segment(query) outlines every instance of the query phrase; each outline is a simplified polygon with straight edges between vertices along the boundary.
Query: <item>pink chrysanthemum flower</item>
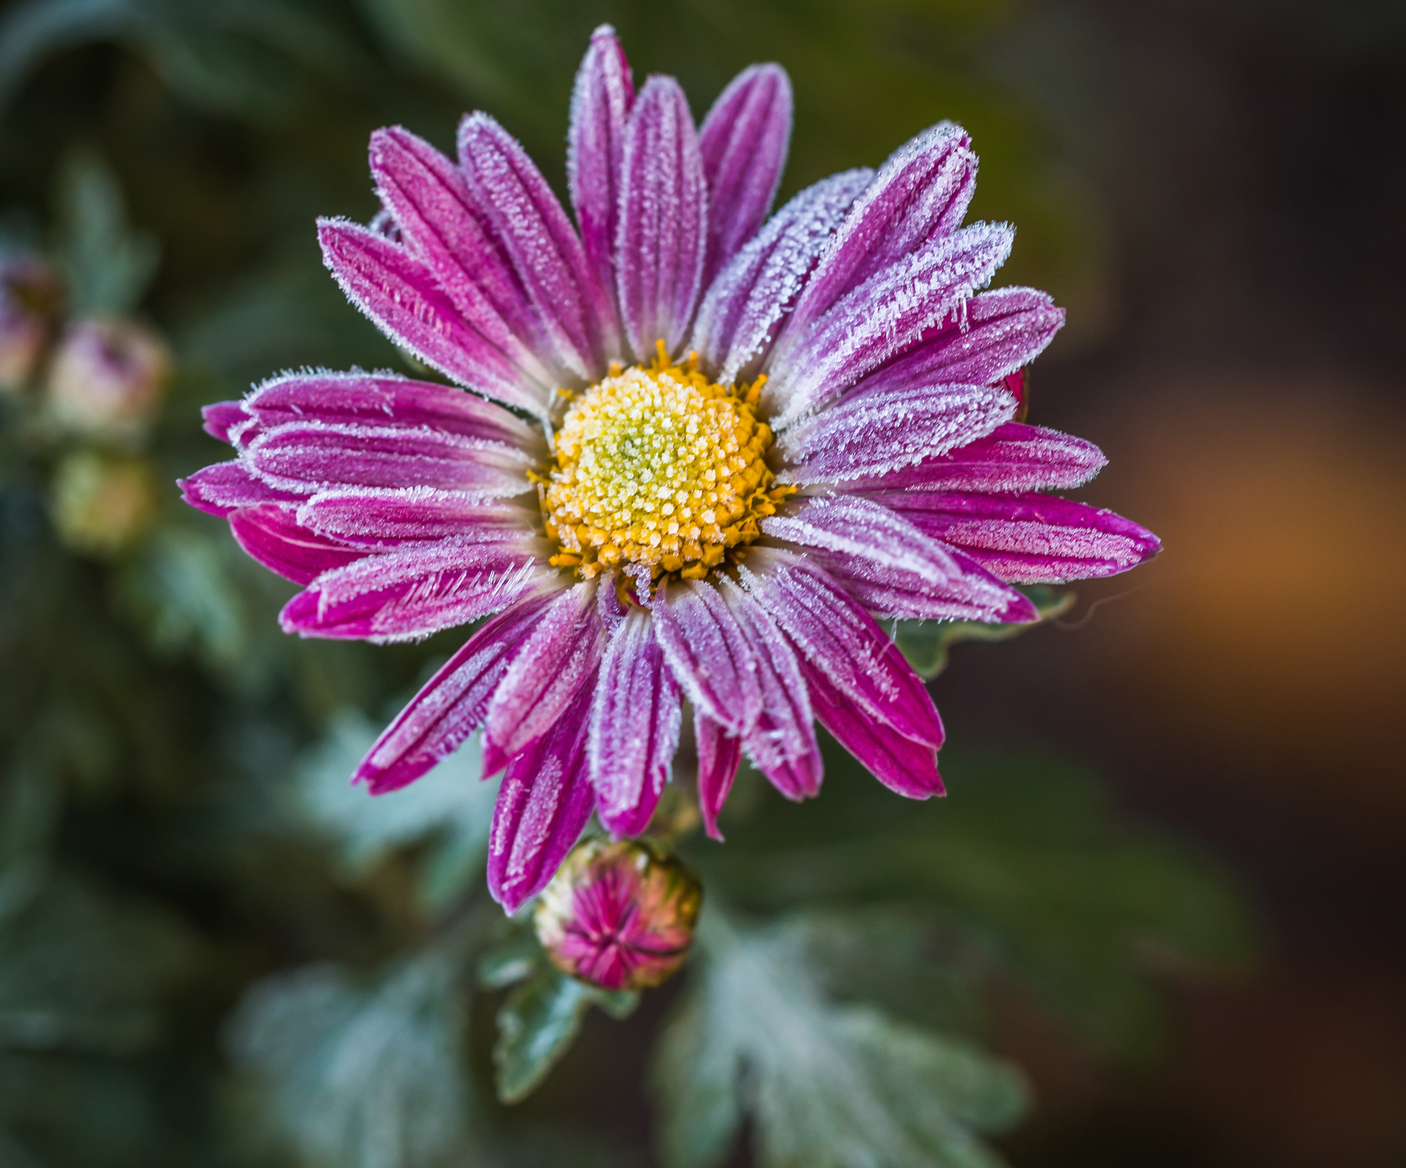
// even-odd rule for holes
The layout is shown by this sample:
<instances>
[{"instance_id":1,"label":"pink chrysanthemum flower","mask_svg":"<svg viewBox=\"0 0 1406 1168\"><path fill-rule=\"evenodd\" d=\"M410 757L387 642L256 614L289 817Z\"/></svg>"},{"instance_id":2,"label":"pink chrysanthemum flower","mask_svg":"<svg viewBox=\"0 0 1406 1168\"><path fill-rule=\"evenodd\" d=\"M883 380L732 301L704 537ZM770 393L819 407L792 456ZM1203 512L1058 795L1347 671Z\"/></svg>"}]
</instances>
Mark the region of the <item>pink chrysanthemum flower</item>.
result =
<instances>
[{"instance_id":1,"label":"pink chrysanthemum flower","mask_svg":"<svg viewBox=\"0 0 1406 1168\"><path fill-rule=\"evenodd\" d=\"M355 776L377 793L404 786L482 729L486 774L506 767L490 842L489 886L510 910L544 887L593 813L617 837L644 831L670 773L686 697L693 711L701 811L711 834L743 753L791 799L816 795L823 775L814 719L892 790L915 799L942 793L935 757L944 732L930 697L875 617L1028 622L1037 612L1015 585L1121 573L1156 553L1156 537L1119 516L1037 491L1081 486L1106 462L1088 441L1012 421L1018 404L1010 379L1048 344L1063 318L1045 293L1017 287L979 293L1011 250L1008 225L961 222L975 185L976 158L962 129L941 123L906 143L878 171L852 170L815 183L767 219L788 147L792 91L778 65L751 66L730 83L698 130L676 80L652 76L638 92L612 29L593 35L572 98L568 169L577 229L521 146L483 112L464 118L455 163L400 127L374 133L369 157L384 210L369 228L336 219L318 225L325 261L351 300L401 348L457 385L387 374L307 372L274 377L241 401L206 408L207 428L239 453L182 484L191 504L228 518L236 538L260 562L304 586L281 613L283 628L307 636L403 641L489 617L379 738Z\"/></svg>"}]
</instances>

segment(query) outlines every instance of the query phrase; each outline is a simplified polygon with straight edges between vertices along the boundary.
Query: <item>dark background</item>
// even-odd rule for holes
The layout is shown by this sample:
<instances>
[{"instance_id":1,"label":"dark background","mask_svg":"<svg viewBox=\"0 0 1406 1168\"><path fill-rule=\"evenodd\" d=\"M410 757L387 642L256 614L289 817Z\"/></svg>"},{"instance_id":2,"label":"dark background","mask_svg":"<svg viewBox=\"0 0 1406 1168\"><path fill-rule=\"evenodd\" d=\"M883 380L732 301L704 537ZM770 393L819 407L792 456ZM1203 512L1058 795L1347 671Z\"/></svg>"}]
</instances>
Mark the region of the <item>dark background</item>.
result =
<instances>
[{"instance_id":1,"label":"dark background","mask_svg":"<svg viewBox=\"0 0 1406 1168\"><path fill-rule=\"evenodd\" d=\"M1200 841L1239 875L1266 922L1261 968L1237 982L1185 970L1166 979L1175 1001L1173 1055L1141 1074L1101 1070L1052 1024L1013 1005L1003 1024L1005 1046L1031 1069L1042 1107L1006 1147L1021 1168L1184 1165L1385 1168L1406 1162L1406 781L1398 739L1406 677L1406 458L1402 372L1406 349L1406 11L1400 4L1275 2L756 4L453 6L464 30L485 30L481 55L418 40L373 0L351 21L350 48L303 43L298 83L275 70L241 96L205 92L161 61L139 24L79 22L16 81L0 130L3 202L46 215L61 150L78 139L96 143L122 177L136 222L159 235L166 254L149 306L187 360L217 368L235 384L288 364L384 360L372 331L341 303L315 260L312 213L370 214L363 144L372 126L400 120L444 146L459 108L482 104L520 134L558 184L569 74L595 21L615 19L637 70L679 73L699 114L733 70L753 59L780 59L797 84L798 114L787 192L841 166L876 163L903 138L942 115L964 121L984 161L976 215L1014 219L1021 229L1009 279L1048 287L1070 311L1070 324L1035 370L1031 420L1093 438L1112 463L1082 497L1132 516L1163 536L1162 558L1129 576L1077 588L1080 603L1057 624L1001 647L962 646L934 690L953 741L1050 744L1103 768L1127 810ZM263 312L258 344L228 345L220 323ZM304 310L298 331L285 336L273 289Z\"/></svg>"}]
</instances>

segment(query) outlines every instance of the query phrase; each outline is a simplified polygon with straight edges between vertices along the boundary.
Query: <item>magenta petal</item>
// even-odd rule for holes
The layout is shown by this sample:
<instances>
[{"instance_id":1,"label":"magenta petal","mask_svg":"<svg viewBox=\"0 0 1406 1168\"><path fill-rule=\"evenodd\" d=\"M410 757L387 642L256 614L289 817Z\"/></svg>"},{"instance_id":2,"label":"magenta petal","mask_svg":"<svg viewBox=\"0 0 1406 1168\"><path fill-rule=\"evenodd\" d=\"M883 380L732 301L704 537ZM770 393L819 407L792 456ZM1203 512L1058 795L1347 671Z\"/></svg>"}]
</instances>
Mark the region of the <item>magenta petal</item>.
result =
<instances>
[{"instance_id":1,"label":"magenta petal","mask_svg":"<svg viewBox=\"0 0 1406 1168\"><path fill-rule=\"evenodd\" d=\"M1121 516L1083 504L1042 494L997 495L947 492L893 492L877 497L930 536L957 547L1001 579L1017 583L1064 583L1072 580L1110 576L1127 571L1157 554L1161 542L1151 533Z\"/></svg>"},{"instance_id":2,"label":"magenta petal","mask_svg":"<svg viewBox=\"0 0 1406 1168\"><path fill-rule=\"evenodd\" d=\"M789 465L779 478L784 482L811 484L875 477L948 451L990 433L1013 417L1017 403L1004 387L984 385L941 385L902 389L892 389L846 398L783 433L777 445Z\"/></svg>"},{"instance_id":3,"label":"magenta petal","mask_svg":"<svg viewBox=\"0 0 1406 1168\"><path fill-rule=\"evenodd\" d=\"M738 567L744 584L797 649L804 665L825 675L841 695L906 736L938 747L943 736L940 720L925 687L874 619L823 569L796 555L775 549L754 547L746 562Z\"/></svg>"},{"instance_id":4,"label":"magenta petal","mask_svg":"<svg viewBox=\"0 0 1406 1168\"><path fill-rule=\"evenodd\" d=\"M485 721L484 772L495 773L547 731L594 672L604 649L605 633L598 611L597 581L581 582L558 596L510 664L489 705Z\"/></svg>"},{"instance_id":5,"label":"magenta petal","mask_svg":"<svg viewBox=\"0 0 1406 1168\"><path fill-rule=\"evenodd\" d=\"M593 689L587 685L545 734L508 765L500 787L489 839L487 874L490 893L509 915L547 885L585 827L595 806L595 794L589 779L587 737Z\"/></svg>"},{"instance_id":6,"label":"magenta petal","mask_svg":"<svg viewBox=\"0 0 1406 1168\"><path fill-rule=\"evenodd\" d=\"M587 261L602 288L613 298L616 286L613 249L618 219L620 174L623 164L625 126L634 98L634 88L626 56L612 26L602 25L595 30L576 77L571 104L567 163L568 183Z\"/></svg>"},{"instance_id":7,"label":"magenta petal","mask_svg":"<svg viewBox=\"0 0 1406 1168\"><path fill-rule=\"evenodd\" d=\"M897 793L913 799L925 799L946 794L937 768L935 747L894 733L892 728L847 700L813 662L803 663L810 690L810 698L817 717L834 738L885 785Z\"/></svg>"},{"instance_id":8,"label":"magenta petal","mask_svg":"<svg viewBox=\"0 0 1406 1168\"><path fill-rule=\"evenodd\" d=\"M378 490L354 489L318 493L297 510L298 521L314 531L363 549L389 551L406 542L434 542L455 536L465 542L486 542L518 538L533 531L537 516L520 506L502 503L486 503L474 494L423 487Z\"/></svg>"},{"instance_id":9,"label":"magenta petal","mask_svg":"<svg viewBox=\"0 0 1406 1168\"><path fill-rule=\"evenodd\" d=\"M231 532L244 551L263 566L300 585L307 585L324 572L342 567L362 558L368 552L347 546L298 524L293 514L281 506L265 504L235 510L229 516Z\"/></svg>"},{"instance_id":10,"label":"magenta petal","mask_svg":"<svg viewBox=\"0 0 1406 1168\"><path fill-rule=\"evenodd\" d=\"M751 65L732 80L711 108L699 132L699 147L708 188L708 239L703 278L704 287L756 232L767 215L779 185L788 150L793 110L792 86L784 69L775 64Z\"/></svg>"},{"instance_id":11,"label":"magenta petal","mask_svg":"<svg viewBox=\"0 0 1406 1168\"><path fill-rule=\"evenodd\" d=\"M964 304L962 316L926 337L919 345L857 383L848 391L847 398L854 399L864 395L941 385L995 385L1036 358L1046 348L1063 323L1064 313L1045 293L1025 288L1003 288L976 295Z\"/></svg>"},{"instance_id":12,"label":"magenta petal","mask_svg":"<svg viewBox=\"0 0 1406 1168\"><path fill-rule=\"evenodd\" d=\"M545 567L535 540L523 540L517 543L465 544L451 539L428 545L413 545L405 551L370 556L324 575L288 602L279 617L284 631L310 636L387 642L418 639L495 612L539 587L554 571Z\"/></svg>"},{"instance_id":13,"label":"magenta petal","mask_svg":"<svg viewBox=\"0 0 1406 1168\"><path fill-rule=\"evenodd\" d=\"M645 831L662 792L678 742L681 718L679 689L656 640L650 613L633 608L612 635L601 664L591 716L589 747L591 780L597 796L597 812L603 825L616 836L633 836Z\"/></svg>"},{"instance_id":14,"label":"magenta petal","mask_svg":"<svg viewBox=\"0 0 1406 1168\"><path fill-rule=\"evenodd\" d=\"M902 490L925 491L963 490L985 492L1066 489L1082 486L1106 464L1106 459L1096 446L1086 440L1042 428L1009 421L991 434L935 458L876 477L859 479L846 483L847 490L868 492Z\"/></svg>"},{"instance_id":15,"label":"magenta petal","mask_svg":"<svg viewBox=\"0 0 1406 1168\"><path fill-rule=\"evenodd\" d=\"M1033 621L1039 616L1028 598L964 556L940 544L898 513L870 499L843 496L807 500L783 514L762 521L763 534L800 546L852 594L872 610L886 616L919 619L957 619L1004 622Z\"/></svg>"},{"instance_id":16,"label":"magenta petal","mask_svg":"<svg viewBox=\"0 0 1406 1168\"><path fill-rule=\"evenodd\" d=\"M860 169L834 175L807 188L784 205L730 261L710 285L697 315L691 343L723 384L733 384L741 373L764 355L781 330L785 318L844 215L873 176L870 170Z\"/></svg>"},{"instance_id":17,"label":"magenta petal","mask_svg":"<svg viewBox=\"0 0 1406 1168\"><path fill-rule=\"evenodd\" d=\"M613 316L587 259L582 244L555 194L521 145L487 114L475 113L463 118L458 133L459 158L477 205L485 209L544 326L559 362L582 378L592 380L604 371L605 336Z\"/></svg>"},{"instance_id":18,"label":"magenta petal","mask_svg":"<svg viewBox=\"0 0 1406 1168\"><path fill-rule=\"evenodd\" d=\"M975 190L976 159L965 131L944 121L914 137L887 160L836 234L834 247L829 250L797 305L793 328L804 329L870 277L957 229Z\"/></svg>"},{"instance_id":19,"label":"magenta petal","mask_svg":"<svg viewBox=\"0 0 1406 1168\"><path fill-rule=\"evenodd\" d=\"M727 577L720 587L741 628L751 642L758 666L758 679L763 698L761 714L743 742L751 761L784 796L795 801L817 795L823 778L823 764L813 728L813 714L798 661L787 640L756 600Z\"/></svg>"},{"instance_id":20,"label":"magenta petal","mask_svg":"<svg viewBox=\"0 0 1406 1168\"><path fill-rule=\"evenodd\" d=\"M513 656L558 591L556 579L548 581L484 623L415 696L375 742L354 775L353 782L366 782L374 795L400 788L422 776L456 749L483 723L489 702Z\"/></svg>"},{"instance_id":21,"label":"magenta petal","mask_svg":"<svg viewBox=\"0 0 1406 1168\"><path fill-rule=\"evenodd\" d=\"M723 837L717 826L717 817L732 787L741 759L742 741L738 736L728 734L724 728L701 711L695 711L694 726L698 762L697 793L700 811L706 832L711 838L721 841Z\"/></svg>"},{"instance_id":22,"label":"magenta petal","mask_svg":"<svg viewBox=\"0 0 1406 1168\"><path fill-rule=\"evenodd\" d=\"M793 317L783 342L772 358L771 375L762 399L780 408L775 424L780 429L839 394L891 358L905 353L954 312L979 288L987 283L1009 254L1014 234L1007 224L976 224L944 237L878 272L798 334L802 321Z\"/></svg>"},{"instance_id":23,"label":"magenta petal","mask_svg":"<svg viewBox=\"0 0 1406 1168\"><path fill-rule=\"evenodd\" d=\"M465 320L539 386L549 387L561 376L544 368L537 354L544 349L542 331L530 301L504 249L494 237L486 213L476 204L463 174L449 159L418 137L399 127L377 130L370 139L370 163L380 197L400 227L405 248L421 260Z\"/></svg>"},{"instance_id":24,"label":"magenta petal","mask_svg":"<svg viewBox=\"0 0 1406 1168\"><path fill-rule=\"evenodd\" d=\"M659 338L672 353L683 341L699 295L707 233L706 185L696 132L684 93L673 78L650 77L634 103L626 129L620 192L620 216L614 251L619 303L626 337L637 360L651 360Z\"/></svg>"},{"instance_id":25,"label":"magenta petal","mask_svg":"<svg viewBox=\"0 0 1406 1168\"><path fill-rule=\"evenodd\" d=\"M243 403L238 401L227 401L210 404L202 407L203 429L213 437L222 442L231 443L230 430L247 424L250 419L244 408Z\"/></svg>"},{"instance_id":26,"label":"magenta petal","mask_svg":"<svg viewBox=\"0 0 1406 1168\"><path fill-rule=\"evenodd\" d=\"M452 379L497 400L540 416L546 411L546 389L529 381L510 358L469 324L424 263L400 246L367 229L348 222L320 219L317 225L324 261L349 299L397 345Z\"/></svg>"},{"instance_id":27,"label":"magenta petal","mask_svg":"<svg viewBox=\"0 0 1406 1168\"><path fill-rule=\"evenodd\" d=\"M267 504L298 504L307 496L303 493L276 489L257 478L243 461L237 459L206 467L178 482L185 502L202 511L223 517L239 508Z\"/></svg>"},{"instance_id":28,"label":"magenta petal","mask_svg":"<svg viewBox=\"0 0 1406 1168\"><path fill-rule=\"evenodd\" d=\"M426 428L463 438L483 440L546 455L540 431L501 407L454 386L414 380L394 374L320 371L311 373L283 374L257 386L241 405L258 425L254 432L242 431L236 436L241 446L247 446L258 433L289 422L314 422L330 425L367 425L375 427Z\"/></svg>"},{"instance_id":29,"label":"magenta petal","mask_svg":"<svg viewBox=\"0 0 1406 1168\"><path fill-rule=\"evenodd\" d=\"M760 712L762 699L757 679L757 663L749 641L716 588L705 581L677 581L660 585L650 608L654 615L654 631L666 662L693 705L734 735L750 732Z\"/></svg>"},{"instance_id":30,"label":"magenta petal","mask_svg":"<svg viewBox=\"0 0 1406 1168\"><path fill-rule=\"evenodd\" d=\"M525 473L536 461L515 446L446 433L426 427L406 428L308 421L281 425L261 433L243 452L246 465L268 483L281 489L309 493L347 487L395 488L416 486L469 493L481 498L512 496L532 490Z\"/></svg>"}]
</instances>

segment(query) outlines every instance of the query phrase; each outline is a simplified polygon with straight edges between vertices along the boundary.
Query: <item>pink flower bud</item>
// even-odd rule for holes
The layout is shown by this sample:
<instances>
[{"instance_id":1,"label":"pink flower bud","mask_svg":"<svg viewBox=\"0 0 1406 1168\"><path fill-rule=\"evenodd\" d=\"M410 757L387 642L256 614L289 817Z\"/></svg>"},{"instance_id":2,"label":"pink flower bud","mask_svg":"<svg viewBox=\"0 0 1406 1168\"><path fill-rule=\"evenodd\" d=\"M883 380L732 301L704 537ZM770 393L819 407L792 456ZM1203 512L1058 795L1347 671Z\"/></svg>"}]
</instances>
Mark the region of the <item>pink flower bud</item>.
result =
<instances>
[{"instance_id":1,"label":"pink flower bud","mask_svg":"<svg viewBox=\"0 0 1406 1168\"><path fill-rule=\"evenodd\" d=\"M687 954L702 901L702 888L696 877L675 857L645 839L611 843L593 839L575 847L541 896L534 918L538 938L555 966L567 975L608 990L633 990L656 986L677 970Z\"/></svg>"},{"instance_id":2,"label":"pink flower bud","mask_svg":"<svg viewBox=\"0 0 1406 1168\"><path fill-rule=\"evenodd\" d=\"M138 437L158 405L172 363L165 343L149 330L131 320L95 317L76 321L69 326L60 341L49 372L48 389L50 409L56 420L68 430L92 437L117 439Z\"/></svg>"},{"instance_id":3,"label":"pink flower bud","mask_svg":"<svg viewBox=\"0 0 1406 1168\"><path fill-rule=\"evenodd\" d=\"M60 285L54 272L38 257L28 253L13 253L0 257L0 394L17 394L25 388L35 373L47 345L52 321L59 308L61 297Z\"/></svg>"},{"instance_id":4,"label":"pink flower bud","mask_svg":"<svg viewBox=\"0 0 1406 1168\"><path fill-rule=\"evenodd\" d=\"M67 455L57 466L52 485L52 516L60 541L73 550L98 557L111 557L132 546L148 527L159 502L154 474L144 459L87 451Z\"/></svg>"}]
</instances>

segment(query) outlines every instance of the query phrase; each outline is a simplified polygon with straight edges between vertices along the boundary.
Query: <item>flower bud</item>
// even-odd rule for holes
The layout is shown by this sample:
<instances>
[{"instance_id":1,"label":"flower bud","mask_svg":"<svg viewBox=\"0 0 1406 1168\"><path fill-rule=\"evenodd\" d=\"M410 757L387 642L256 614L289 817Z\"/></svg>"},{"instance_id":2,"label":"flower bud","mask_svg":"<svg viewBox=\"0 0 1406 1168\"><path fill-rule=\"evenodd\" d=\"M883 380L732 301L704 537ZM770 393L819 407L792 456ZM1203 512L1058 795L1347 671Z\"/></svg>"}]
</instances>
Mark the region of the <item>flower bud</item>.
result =
<instances>
[{"instance_id":1,"label":"flower bud","mask_svg":"<svg viewBox=\"0 0 1406 1168\"><path fill-rule=\"evenodd\" d=\"M11 395L21 392L34 375L47 345L52 322L59 309L61 294L59 282L51 268L35 255L28 253L12 253L0 256L0 394Z\"/></svg>"},{"instance_id":2,"label":"flower bud","mask_svg":"<svg viewBox=\"0 0 1406 1168\"><path fill-rule=\"evenodd\" d=\"M158 501L155 478L144 459L88 451L69 454L57 466L52 486L52 515L60 540L74 551L106 558L127 549L144 533L154 515Z\"/></svg>"},{"instance_id":3,"label":"flower bud","mask_svg":"<svg viewBox=\"0 0 1406 1168\"><path fill-rule=\"evenodd\" d=\"M93 317L72 322L59 342L48 376L49 407L55 419L68 430L98 439L128 439L139 436L157 407L171 367L170 354L164 342L150 330L128 319Z\"/></svg>"},{"instance_id":4,"label":"flower bud","mask_svg":"<svg viewBox=\"0 0 1406 1168\"><path fill-rule=\"evenodd\" d=\"M591 840L576 846L540 897L534 919L537 935L554 966L583 982L613 991L655 987L676 971L686 957L702 901L702 888L696 877L675 857L646 840L614 842Z\"/></svg>"}]
</instances>

